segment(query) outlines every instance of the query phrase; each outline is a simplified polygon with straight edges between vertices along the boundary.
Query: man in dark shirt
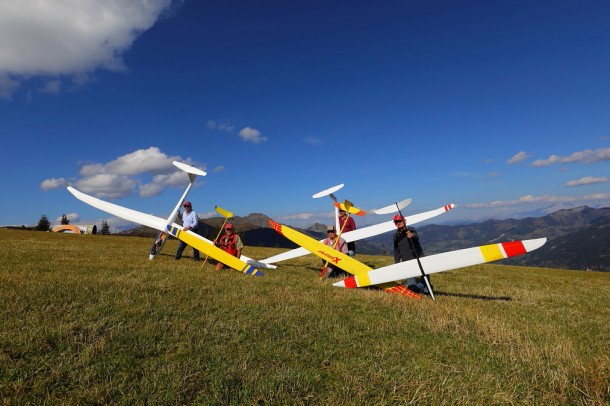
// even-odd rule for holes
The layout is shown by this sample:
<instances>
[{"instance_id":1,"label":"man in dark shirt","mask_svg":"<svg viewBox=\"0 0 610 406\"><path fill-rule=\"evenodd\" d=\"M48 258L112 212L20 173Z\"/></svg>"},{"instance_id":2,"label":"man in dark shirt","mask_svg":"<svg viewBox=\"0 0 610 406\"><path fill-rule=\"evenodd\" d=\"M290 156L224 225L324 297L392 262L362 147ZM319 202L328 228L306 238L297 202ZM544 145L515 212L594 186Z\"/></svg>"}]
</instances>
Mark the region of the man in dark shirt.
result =
<instances>
[{"instance_id":1,"label":"man in dark shirt","mask_svg":"<svg viewBox=\"0 0 610 406\"><path fill-rule=\"evenodd\" d=\"M394 257L394 261L395 263L412 260L425 255L420 244L418 234L415 228L406 226L404 218L399 214L394 216L394 223L397 228L393 237ZM412 277L405 280L407 287L417 293L429 293L421 277L416 278Z\"/></svg>"}]
</instances>

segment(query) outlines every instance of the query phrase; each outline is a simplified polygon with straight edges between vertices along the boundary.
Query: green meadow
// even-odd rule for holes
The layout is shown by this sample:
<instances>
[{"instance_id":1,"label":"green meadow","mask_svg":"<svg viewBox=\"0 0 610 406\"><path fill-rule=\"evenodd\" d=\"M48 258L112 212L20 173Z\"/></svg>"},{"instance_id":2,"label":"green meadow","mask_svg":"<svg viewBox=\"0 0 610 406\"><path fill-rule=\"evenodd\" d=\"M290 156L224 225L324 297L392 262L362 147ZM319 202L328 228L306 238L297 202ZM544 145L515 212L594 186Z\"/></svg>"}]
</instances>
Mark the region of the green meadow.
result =
<instances>
[{"instance_id":1,"label":"green meadow","mask_svg":"<svg viewBox=\"0 0 610 406\"><path fill-rule=\"evenodd\" d=\"M471 267L432 276L438 300L416 300L371 289L347 290L330 286L332 281L318 279L321 261L311 255L287 262L257 278L232 271L213 271L213 262L192 262L190 247L181 261L173 261L177 241L170 241L156 261L147 260L152 239L94 235L69 235L24 231L0 230L0 399L2 404L379 404L486 405L525 404L608 405L610 401L610 274L508 266L497 264ZM246 247L244 254L259 259L278 253L281 249ZM390 257L357 255L358 259L374 267L389 264Z\"/></svg>"}]
</instances>

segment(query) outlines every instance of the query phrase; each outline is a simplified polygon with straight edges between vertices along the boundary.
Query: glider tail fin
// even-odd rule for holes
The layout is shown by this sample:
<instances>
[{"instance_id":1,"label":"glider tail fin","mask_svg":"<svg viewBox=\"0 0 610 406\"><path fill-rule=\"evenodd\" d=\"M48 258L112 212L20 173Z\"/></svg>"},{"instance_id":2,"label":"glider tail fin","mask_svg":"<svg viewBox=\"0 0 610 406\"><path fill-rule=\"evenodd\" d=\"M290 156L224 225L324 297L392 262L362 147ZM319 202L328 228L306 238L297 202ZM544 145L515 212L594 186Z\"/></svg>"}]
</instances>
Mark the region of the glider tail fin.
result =
<instances>
[{"instance_id":1,"label":"glider tail fin","mask_svg":"<svg viewBox=\"0 0 610 406\"><path fill-rule=\"evenodd\" d=\"M179 210L190 190L195 180L198 175L205 176L206 172L183 163L177 161L173 161L173 165L186 172L189 178L189 183L177 204L167 219L166 226L169 226L173 224L177 216ZM153 260L161 250L166 240L166 235L165 231L161 231L154 242L150 252L149 259Z\"/></svg>"}]
</instances>

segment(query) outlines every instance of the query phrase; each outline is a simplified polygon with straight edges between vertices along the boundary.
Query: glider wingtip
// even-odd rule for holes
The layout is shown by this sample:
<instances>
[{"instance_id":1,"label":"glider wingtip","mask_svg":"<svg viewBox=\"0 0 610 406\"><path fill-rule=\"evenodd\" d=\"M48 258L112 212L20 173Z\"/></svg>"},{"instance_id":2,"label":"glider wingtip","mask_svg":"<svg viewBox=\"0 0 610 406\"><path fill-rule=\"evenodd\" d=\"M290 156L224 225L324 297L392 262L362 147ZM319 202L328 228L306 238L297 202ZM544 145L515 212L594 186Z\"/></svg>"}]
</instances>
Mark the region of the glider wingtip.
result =
<instances>
[{"instance_id":1,"label":"glider wingtip","mask_svg":"<svg viewBox=\"0 0 610 406\"><path fill-rule=\"evenodd\" d=\"M544 237L527 241L526 248L528 253L529 252L535 250L541 247L546 244L548 238Z\"/></svg>"}]
</instances>

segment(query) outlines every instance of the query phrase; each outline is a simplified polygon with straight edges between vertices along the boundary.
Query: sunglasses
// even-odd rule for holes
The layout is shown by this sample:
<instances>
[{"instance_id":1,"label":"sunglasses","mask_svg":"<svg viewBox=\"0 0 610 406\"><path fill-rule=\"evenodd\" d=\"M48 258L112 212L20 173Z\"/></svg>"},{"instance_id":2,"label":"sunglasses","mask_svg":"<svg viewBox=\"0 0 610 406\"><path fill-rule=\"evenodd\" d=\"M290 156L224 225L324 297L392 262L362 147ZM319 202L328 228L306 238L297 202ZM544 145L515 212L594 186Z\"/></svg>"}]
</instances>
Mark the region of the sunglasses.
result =
<instances>
[{"instance_id":1,"label":"sunglasses","mask_svg":"<svg viewBox=\"0 0 610 406\"><path fill-rule=\"evenodd\" d=\"M393 222L396 224L401 223L405 221L402 220L397 220Z\"/></svg>"},{"instance_id":2,"label":"sunglasses","mask_svg":"<svg viewBox=\"0 0 610 406\"><path fill-rule=\"evenodd\" d=\"M233 231L233 228L228 228L224 229L227 231Z\"/></svg>"},{"instance_id":3,"label":"sunglasses","mask_svg":"<svg viewBox=\"0 0 610 406\"><path fill-rule=\"evenodd\" d=\"M327 231L327 233L336 233L336 231L334 231L330 230L332 231Z\"/></svg>"}]
</instances>

